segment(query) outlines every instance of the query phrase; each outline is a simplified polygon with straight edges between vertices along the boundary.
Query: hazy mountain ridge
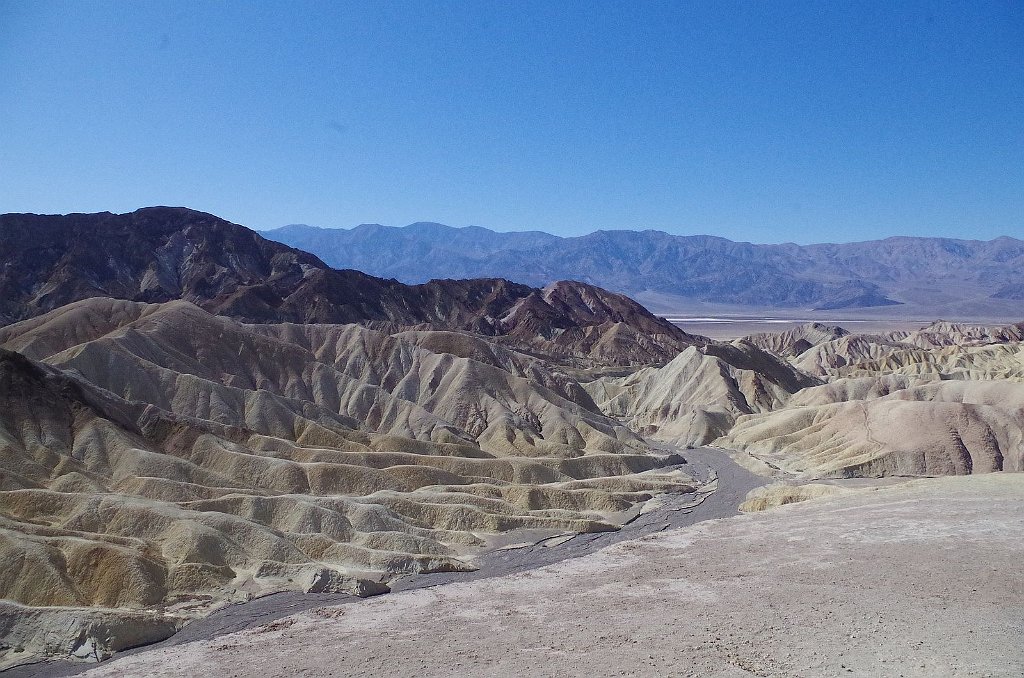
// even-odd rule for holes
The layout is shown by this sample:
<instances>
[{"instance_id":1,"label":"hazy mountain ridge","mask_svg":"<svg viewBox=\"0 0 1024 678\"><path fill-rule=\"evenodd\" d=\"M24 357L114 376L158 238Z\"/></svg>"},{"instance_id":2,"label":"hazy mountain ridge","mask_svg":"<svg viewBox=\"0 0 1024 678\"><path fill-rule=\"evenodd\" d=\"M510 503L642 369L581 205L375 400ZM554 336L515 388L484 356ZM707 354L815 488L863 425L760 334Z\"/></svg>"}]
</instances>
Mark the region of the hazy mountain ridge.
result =
<instances>
[{"instance_id":1,"label":"hazy mountain ridge","mask_svg":"<svg viewBox=\"0 0 1024 678\"><path fill-rule=\"evenodd\" d=\"M855 308L901 304L918 305L949 299L963 301L971 298L1013 300L1024 297L1019 280L1024 271L1024 241L1006 237L988 241L940 238L895 237L882 240L837 244L752 244L711 236L678 236L658 231L598 231L582 236L565 238L541 232L500 233L477 227L459 228L420 223L401 228L365 225L348 230L293 225L265 232L266 237L310 251L336 267L356 266L375 275L392 276L407 282L420 282L451 274L468 277L497 276L536 286L563 279L578 280L628 294L654 292L707 302L774 307Z\"/></svg>"}]
</instances>

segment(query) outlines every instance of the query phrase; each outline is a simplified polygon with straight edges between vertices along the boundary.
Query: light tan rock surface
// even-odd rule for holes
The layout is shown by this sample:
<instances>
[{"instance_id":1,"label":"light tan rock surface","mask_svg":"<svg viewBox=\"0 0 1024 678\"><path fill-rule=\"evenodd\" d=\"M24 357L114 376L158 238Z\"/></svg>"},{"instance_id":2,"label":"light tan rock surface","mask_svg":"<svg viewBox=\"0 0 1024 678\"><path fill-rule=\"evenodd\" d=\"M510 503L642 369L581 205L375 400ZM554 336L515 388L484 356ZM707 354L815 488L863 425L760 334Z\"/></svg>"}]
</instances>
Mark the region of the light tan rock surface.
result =
<instances>
[{"instance_id":1,"label":"light tan rock surface","mask_svg":"<svg viewBox=\"0 0 1024 678\"><path fill-rule=\"evenodd\" d=\"M379 583L401 573L468 569L464 556L488 543L488 535L521 528L582 532L609 530L633 506L661 492L690 492L696 483L680 473L651 473L668 461L622 424L602 414L579 384L538 360L460 333L413 332L395 336L354 325L246 325L210 314L184 301L151 305L93 298L0 330L0 344L23 353L0 352L0 598L34 609L65 609L60 619L79 617L166 610L178 624L219 604L277 590L328 590L370 594L386 589ZM45 643L24 624L48 624L53 615L25 614L18 631L2 644L3 661L16 661L35 649L71 651L81 644L79 625L65 625L65 638L47 630ZM125 638L98 640L101 653L123 647Z\"/></svg>"},{"instance_id":2,"label":"light tan rock surface","mask_svg":"<svg viewBox=\"0 0 1024 678\"><path fill-rule=\"evenodd\" d=\"M850 332L840 327L816 322L812 322L799 325L793 328L776 332L764 332L746 336L746 340L763 349L784 357L796 357L811 347L847 336Z\"/></svg>"},{"instance_id":3,"label":"light tan rock surface","mask_svg":"<svg viewBox=\"0 0 1024 678\"><path fill-rule=\"evenodd\" d=\"M521 528L555 534L609 530L658 493L692 491L696 482L680 473L655 470L674 459L653 452L643 437L685 445L717 440L741 465L783 481L749 497L743 510L756 511L846 491L818 483L795 485L795 478L961 474L1024 469L1024 365L1018 326L978 327L936 323L919 331L860 336L808 325L781 336L688 347L664 367L584 369L490 336L391 325L246 324L211 314L183 300L153 305L93 297L0 330L0 366L0 585L3 663L19 662L38 653L103 656L134 643L153 640L219 605L276 590L376 592L395 574L466 570L468 555L499 541L494 535ZM557 285L530 302L586 308L599 302ZM627 350L597 336L570 338L596 355ZM527 309L517 307L518 323L530 324ZM556 332L542 340L555 345L566 339Z\"/></svg>"},{"instance_id":4,"label":"light tan rock surface","mask_svg":"<svg viewBox=\"0 0 1024 678\"><path fill-rule=\"evenodd\" d=\"M149 675L170 677L217 673L234 676L349 676L536 675L540 676L675 675L721 678L764 677L902 676L912 678L942 676L1015 677L1024 673L1024 651L1020 643L1024 584L1017 574L1024 547L1024 474L995 474L962 478L925 479L872 491L862 491L716 521L616 545L595 554L521 574L383 596L345 607L325 608L234 634L119 659L88 672L89 676Z\"/></svg>"},{"instance_id":5,"label":"light tan rock surface","mask_svg":"<svg viewBox=\"0 0 1024 678\"><path fill-rule=\"evenodd\" d=\"M783 482L772 484L752 490L740 505L739 510L746 513L750 513L767 510L790 504L842 494L852 490L835 485L820 483L792 484Z\"/></svg>"},{"instance_id":6,"label":"light tan rock surface","mask_svg":"<svg viewBox=\"0 0 1024 678\"><path fill-rule=\"evenodd\" d=\"M742 417L731 432L714 443L718 446L741 451L788 473L814 476L861 477L896 475L956 475L1004 470L1024 471L1024 449L1020 446L1024 426L1024 387L1018 387L1011 400L997 407L953 402L908 400L898 397L914 395L900 392L881 399L788 409L765 415Z\"/></svg>"},{"instance_id":7,"label":"light tan rock surface","mask_svg":"<svg viewBox=\"0 0 1024 678\"><path fill-rule=\"evenodd\" d=\"M992 326L977 326L936 322L916 332L892 332L881 335L848 335L812 346L793 360L794 365L805 372L826 378L893 375L935 377L950 379L999 379L1024 380L1024 359L1021 352L1021 329L1019 325Z\"/></svg>"},{"instance_id":8,"label":"light tan rock surface","mask_svg":"<svg viewBox=\"0 0 1024 678\"><path fill-rule=\"evenodd\" d=\"M733 425L737 416L779 408L800 389L821 384L819 380L800 372L778 357L744 341L701 347L689 347L666 366L645 368L625 377L604 377L584 385L604 413L628 423L635 430L655 439L685 446L702 445L726 433Z\"/></svg>"},{"instance_id":9,"label":"light tan rock surface","mask_svg":"<svg viewBox=\"0 0 1024 678\"><path fill-rule=\"evenodd\" d=\"M793 359L793 365L826 380L826 384L801 390L778 408L738 417L733 428L714 443L786 473L815 477L832 476L941 475L1024 469L1024 344L1020 343L1021 326L972 326L937 322L915 332L893 332L886 335L848 335L818 344Z\"/></svg>"}]
</instances>

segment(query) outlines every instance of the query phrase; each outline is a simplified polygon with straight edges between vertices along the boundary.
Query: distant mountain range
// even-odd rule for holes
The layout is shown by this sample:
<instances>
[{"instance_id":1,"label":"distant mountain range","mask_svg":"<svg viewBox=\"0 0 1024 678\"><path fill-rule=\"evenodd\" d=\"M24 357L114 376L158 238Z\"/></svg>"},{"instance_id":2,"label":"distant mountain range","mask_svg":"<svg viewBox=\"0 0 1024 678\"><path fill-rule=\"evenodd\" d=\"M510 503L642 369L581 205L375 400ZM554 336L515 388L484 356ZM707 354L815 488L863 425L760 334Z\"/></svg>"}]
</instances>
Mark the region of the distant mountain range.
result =
<instances>
[{"instance_id":1,"label":"distant mountain range","mask_svg":"<svg viewBox=\"0 0 1024 678\"><path fill-rule=\"evenodd\" d=\"M750 244L712 236L679 236L657 231L599 231L579 237L561 237L537 231L501 233L478 227L455 228L433 223L418 223L399 228L365 224L352 229L329 229L296 224L264 232L266 237L313 253L335 268L351 268L413 284L439 278L499 277L530 285L543 285L555 280L578 280L630 295L643 301L652 299L762 308L831 310L890 307L887 312L918 311L939 315L1014 314L1024 307L1024 241L1007 237L986 241L959 239L904 237L844 244Z\"/></svg>"}]
</instances>

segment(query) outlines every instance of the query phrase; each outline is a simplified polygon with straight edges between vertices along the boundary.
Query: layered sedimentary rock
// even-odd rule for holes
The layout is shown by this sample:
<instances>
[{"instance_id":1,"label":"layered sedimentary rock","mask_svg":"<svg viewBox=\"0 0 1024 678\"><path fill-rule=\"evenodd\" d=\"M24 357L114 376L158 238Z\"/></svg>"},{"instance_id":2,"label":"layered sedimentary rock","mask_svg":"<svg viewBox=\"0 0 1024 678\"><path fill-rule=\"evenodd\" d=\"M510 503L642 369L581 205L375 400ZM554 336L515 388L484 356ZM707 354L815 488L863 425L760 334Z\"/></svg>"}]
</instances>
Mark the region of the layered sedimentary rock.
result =
<instances>
[{"instance_id":1,"label":"layered sedimentary rock","mask_svg":"<svg viewBox=\"0 0 1024 678\"><path fill-rule=\"evenodd\" d=\"M666 366L644 368L626 377L605 377L587 384L586 388L605 413L629 423L634 429L653 438L683 445L705 444L727 432L739 415L769 411L782 407L791 396L802 388L818 385L820 381L799 371L775 355L762 350L750 342L739 341L731 344L716 344L702 348L692 347L682 352Z\"/></svg>"},{"instance_id":2,"label":"layered sedimentary rock","mask_svg":"<svg viewBox=\"0 0 1024 678\"><path fill-rule=\"evenodd\" d=\"M693 492L697 484L675 467L682 458L653 452L646 438L685 445L715 443L767 473L788 476L786 483L751 499L752 510L830 493L832 485L792 486L808 477L961 474L1024 469L1024 332L1021 325L981 326L936 323L917 331L864 336L820 324L723 344L687 334L626 298L580 282L558 282L539 289L498 279L434 281L415 286L329 268L316 258L209 215L181 209L151 208L126 215L0 216L0 513L0 648L5 663L36 653L98 658L118 649L158 639L218 605L272 591L380 593L397 574L472 568L471 557L500 533L523 528L554 533L612 530L658 492Z\"/></svg>"},{"instance_id":3,"label":"layered sedimentary rock","mask_svg":"<svg viewBox=\"0 0 1024 678\"><path fill-rule=\"evenodd\" d=\"M791 360L795 366L828 381L822 385L802 390L776 411L755 413L739 417L734 427L714 444L739 451L783 472L814 476L937 475L1024 470L1024 354L1020 325L976 326L938 322L914 332L898 332L881 335L847 335L812 346Z\"/></svg>"},{"instance_id":4,"label":"layered sedimentary rock","mask_svg":"<svg viewBox=\"0 0 1024 678\"><path fill-rule=\"evenodd\" d=\"M102 655L125 645L116 620L132 620L152 639L220 603L276 590L346 591L366 595L386 590L383 582L400 573L471 568L466 558L496 532L525 528L583 532L614 529L623 512L659 492L691 492L695 484L681 473L651 471L682 460L654 454L637 434L601 413L579 383L542 361L468 334L419 330L390 334L358 325L248 325L210 314L187 301L153 304L94 297L1 329L0 388L0 596L16 606L7 611L8 637L37 648L48 643L68 653L89 646ZM40 611L53 606L77 610L72 637L37 627L71 618ZM157 609L167 614L149 619L142 612Z\"/></svg>"},{"instance_id":5,"label":"layered sedimentary rock","mask_svg":"<svg viewBox=\"0 0 1024 678\"><path fill-rule=\"evenodd\" d=\"M768 332L747 336L746 340L763 349L784 357L794 357L816 345L841 338L850 334L845 329L836 326L814 322L801 325L790 330L779 332Z\"/></svg>"}]
</instances>

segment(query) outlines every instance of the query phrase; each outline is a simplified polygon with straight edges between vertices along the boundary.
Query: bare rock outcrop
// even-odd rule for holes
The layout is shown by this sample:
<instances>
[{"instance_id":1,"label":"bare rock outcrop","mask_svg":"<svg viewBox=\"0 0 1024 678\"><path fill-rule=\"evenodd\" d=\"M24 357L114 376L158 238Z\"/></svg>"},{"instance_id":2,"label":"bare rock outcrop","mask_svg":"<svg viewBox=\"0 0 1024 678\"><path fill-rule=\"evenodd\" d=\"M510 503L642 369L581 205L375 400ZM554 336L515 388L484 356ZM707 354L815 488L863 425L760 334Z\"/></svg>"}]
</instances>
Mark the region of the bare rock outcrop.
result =
<instances>
[{"instance_id":1,"label":"bare rock outcrop","mask_svg":"<svg viewBox=\"0 0 1024 678\"><path fill-rule=\"evenodd\" d=\"M605 413L629 423L635 430L653 438L683 445L699 445L708 443L731 429L737 417L744 414L769 411L782 407L791 396L802 388L818 385L820 381L801 372L776 356L744 340L728 344L715 344L702 349L692 347L684 351L666 366L645 368L625 377L606 377L586 384L586 388Z\"/></svg>"},{"instance_id":2,"label":"bare rock outcrop","mask_svg":"<svg viewBox=\"0 0 1024 678\"><path fill-rule=\"evenodd\" d=\"M806 477L912 475L952 475L1022 469L1022 407L1024 403L1024 353L1021 324L975 325L937 321L915 331L896 331L879 334L855 334L808 325L775 335L757 335L753 340L788 357L791 366L820 380L817 385L804 387L776 405L738 414L735 424L713 443L736 452L738 461L750 460L753 466ZM797 354L802 342L812 344Z\"/></svg>"},{"instance_id":3,"label":"bare rock outcrop","mask_svg":"<svg viewBox=\"0 0 1024 678\"><path fill-rule=\"evenodd\" d=\"M599 411L584 389L558 368L482 337L423 330L390 334L359 325L249 325L211 314L186 301L151 304L93 297L0 330L0 355L0 597L25 610L9 650L77 652L86 640L65 635L58 639L40 626L71 616L87 625L102 612L102 629L83 636L97 654L112 653L129 642L113 619L138 620L145 610L161 610L178 621L153 628L154 637L219 604L278 590L343 591L367 596L385 590L388 578L404 573L471 569L466 557L487 543L487 535L521 528L581 532L611 530L634 505L662 492L691 492L694 481L679 473L654 470L682 460L655 454L638 435ZM39 610L67 610L58 618Z\"/></svg>"}]
</instances>

